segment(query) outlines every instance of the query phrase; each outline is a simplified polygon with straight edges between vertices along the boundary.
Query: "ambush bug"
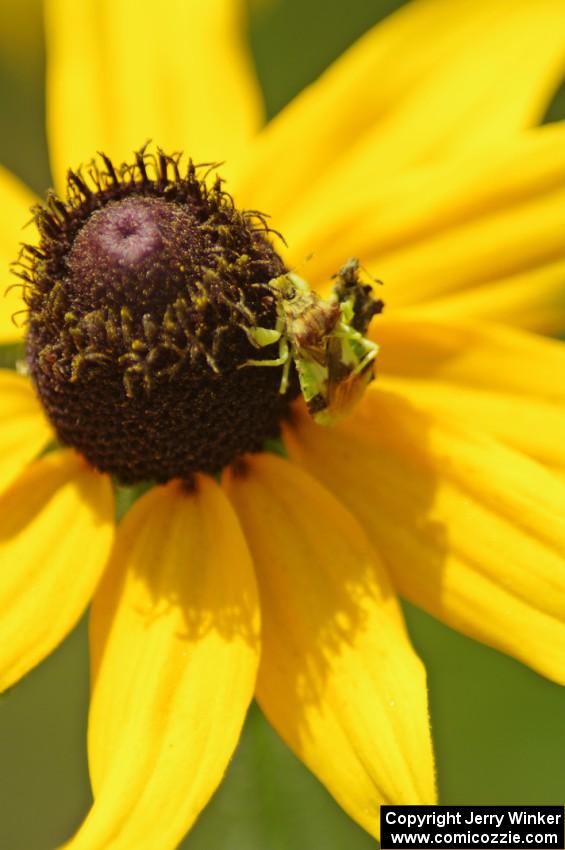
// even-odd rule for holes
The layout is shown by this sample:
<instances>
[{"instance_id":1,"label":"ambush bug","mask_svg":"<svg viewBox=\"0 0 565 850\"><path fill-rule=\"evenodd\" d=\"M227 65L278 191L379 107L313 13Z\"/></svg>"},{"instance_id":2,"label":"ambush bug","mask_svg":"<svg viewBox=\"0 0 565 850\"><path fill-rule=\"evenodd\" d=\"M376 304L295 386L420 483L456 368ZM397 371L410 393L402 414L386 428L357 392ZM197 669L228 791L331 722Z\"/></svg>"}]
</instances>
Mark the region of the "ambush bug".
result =
<instances>
[{"instance_id":1,"label":"ambush bug","mask_svg":"<svg viewBox=\"0 0 565 850\"><path fill-rule=\"evenodd\" d=\"M335 282L331 296L326 300L319 297L302 278L291 272L272 279L268 285L276 302L276 323L273 329L264 328L246 329L250 341L258 349L279 342L278 357L274 359L246 361L243 366L283 367L280 388L280 394L287 393L291 363L295 364L301 390L310 413L317 423L325 425L334 424L348 414L359 400L374 377L374 361L379 347L365 337L371 318L383 309L383 302L372 297L372 286L359 282L359 261L351 258L334 277Z\"/></svg>"}]
</instances>

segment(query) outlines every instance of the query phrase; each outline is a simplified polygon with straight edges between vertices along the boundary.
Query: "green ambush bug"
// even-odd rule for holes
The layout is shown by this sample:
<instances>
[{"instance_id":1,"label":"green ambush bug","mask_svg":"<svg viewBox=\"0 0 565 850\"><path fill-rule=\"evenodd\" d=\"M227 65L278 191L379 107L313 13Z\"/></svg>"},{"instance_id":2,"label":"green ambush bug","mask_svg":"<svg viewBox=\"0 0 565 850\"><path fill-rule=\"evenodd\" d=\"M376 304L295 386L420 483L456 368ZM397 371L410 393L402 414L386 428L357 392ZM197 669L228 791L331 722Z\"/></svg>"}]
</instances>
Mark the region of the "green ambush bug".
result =
<instances>
[{"instance_id":1,"label":"green ambush bug","mask_svg":"<svg viewBox=\"0 0 565 850\"><path fill-rule=\"evenodd\" d=\"M374 362L378 349L377 345L364 337L372 317L383 310L383 302L372 297L372 286L361 283L359 279L359 261L353 258L348 261L334 277L335 282L330 299L324 300L311 290L308 283L291 271L268 282L277 304L277 319L274 329L260 328L245 331L254 347L261 348L279 342L279 357L269 360L247 360L244 366L283 367L280 389L281 395L287 392L291 362L295 364L302 393L310 413L317 423L325 425L334 424L348 414L359 400L374 377Z\"/></svg>"}]
</instances>

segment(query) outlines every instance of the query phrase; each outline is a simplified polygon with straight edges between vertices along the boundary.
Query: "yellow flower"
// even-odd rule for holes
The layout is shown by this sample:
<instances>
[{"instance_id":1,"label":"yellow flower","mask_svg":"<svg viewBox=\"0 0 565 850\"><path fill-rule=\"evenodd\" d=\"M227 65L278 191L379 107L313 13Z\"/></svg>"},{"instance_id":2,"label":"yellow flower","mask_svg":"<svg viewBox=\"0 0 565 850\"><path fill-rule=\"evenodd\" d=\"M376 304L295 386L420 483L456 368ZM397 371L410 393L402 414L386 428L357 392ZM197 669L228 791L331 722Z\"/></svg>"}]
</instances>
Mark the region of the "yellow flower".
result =
<instances>
[{"instance_id":1,"label":"yellow flower","mask_svg":"<svg viewBox=\"0 0 565 850\"><path fill-rule=\"evenodd\" d=\"M231 757L253 694L276 730L355 820L376 836L379 803L433 803L435 790L424 671L409 642L395 594L400 593L463 632L511 654L558 682L565 682L564 449L563 376L565 357L561 344L530 333L556 328L565 264L565 127L534 128L563 72L565 25L561 0L417 0L373 30L262 130L259 93L240 37L241 9L236 0L166 0L158 9L146 3L47 0L48 126L55 186L62 190L66 171L101 149L119 163L150 136L167 150L185 149L197 161L225 160L230 189L241 207L266 210L291 245L286 259L320 287L348 256L356 256L386 281L387 312L371 331L381 347L379 376L350 420L335 428L316 427L297 406L283 433L290 460L256 453L224 471L221 485L200 474L191 489L174 480L143 495L115 530L112 482L67 448L35 459L52 437L28 379L11 371L1 372L1 461L0 684L9 687L59 644L91 599L92 696L88 748L95 804L70 846L74 850L173 849L214 792ZM10 175L1 174L0 255L13 260L32 198ZM0 331L4 342L20 338L10 316L20 308L14 289L1 310Z\"/></svg>"}]
</instances>

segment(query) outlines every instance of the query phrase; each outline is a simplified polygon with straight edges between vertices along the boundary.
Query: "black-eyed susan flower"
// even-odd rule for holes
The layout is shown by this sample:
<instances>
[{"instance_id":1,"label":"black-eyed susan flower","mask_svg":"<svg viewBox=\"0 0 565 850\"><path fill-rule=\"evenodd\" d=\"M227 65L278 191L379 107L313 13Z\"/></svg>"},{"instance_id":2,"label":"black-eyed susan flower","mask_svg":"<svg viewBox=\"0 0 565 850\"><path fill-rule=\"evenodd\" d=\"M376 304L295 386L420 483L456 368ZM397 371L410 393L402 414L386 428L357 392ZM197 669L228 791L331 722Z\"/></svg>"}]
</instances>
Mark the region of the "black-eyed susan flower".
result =
<instances>
[{"instance_id":1,"label":"black-eyed susan flower","mask_svg":"<svg viewBox=\"0 0 565 850\"><path fill-rule=\"evenodd\" d=\"M465 633L510 653L556 681L565 682L564 484L563 346L530 332L556 328L564 269L565 150L563 126L534 128L565 66L565 21L561 2L415 2L371 32L264 130L248 60L239 40L240 6L234 2L166 2L158 15L145 3L48 0L47 11L49 130L56 189L34 214L38 233L19 258L24 301L13 288L0 314L3 341L26 339L25 373L1 372L0 684L10 687L67 634L91 599L92 698L89 725L89 759L95 802L71 850L174 848L223 777L253 694L277 731L355 820L376 835L379 803L433 803L435 791L424 672L407 638L395 593L400 593ZM368 330L379 349L379 375L349 419L334 427L319 427L302 409L292 371L283 392L276 348L277 299L272 282L296 266L321 290L348 257L357 257L386 281L387 310ZM12 177L2 174L0 249L7 262L15 256L31 199ZM112 477L125 483L155 482L115 528ZM173 153L183 148L199 163L225 159L230 195ZM258 209L269 213L291 248L273 242ZM282 433L287 459L260 450ZM139 148L151 136L169 154Z\"/></svg>"}]
</instances>

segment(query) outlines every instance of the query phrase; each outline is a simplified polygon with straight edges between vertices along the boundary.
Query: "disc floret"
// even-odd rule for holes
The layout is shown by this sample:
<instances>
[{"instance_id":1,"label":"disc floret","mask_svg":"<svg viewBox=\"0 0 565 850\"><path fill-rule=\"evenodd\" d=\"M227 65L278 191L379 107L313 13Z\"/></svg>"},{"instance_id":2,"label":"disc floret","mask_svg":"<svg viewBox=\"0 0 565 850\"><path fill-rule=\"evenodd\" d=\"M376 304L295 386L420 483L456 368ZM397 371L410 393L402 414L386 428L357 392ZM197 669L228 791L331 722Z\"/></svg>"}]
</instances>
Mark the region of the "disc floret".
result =
<instances>
[{"instance_id":1,"label":"disc floret","mask_svg":"<svg viewBox=\"0 0 565 850\"><path fill-rule=\"evenodd\" d=\"M69 173L66 199L52 194L34 212L40 238L37 246L25 246L18 266L27 306L27 354L30 374L46 411L62 441L77 448L99 469L113 473L124 482L190 477L196 471L215 472L243 452L259 450L267 438L275 437L292 392L280 395L280 376L270 369L240 369L257 351L249 337L257 327L274 328L278 312L269 282L286 271L270 240L265 218L257 213L237 210L218 178L209 187L205 168L189 163L183 170L180 157L141 150L132 162L118 168L105 155L85 169Z\"/></svg>"}]
</instances>

